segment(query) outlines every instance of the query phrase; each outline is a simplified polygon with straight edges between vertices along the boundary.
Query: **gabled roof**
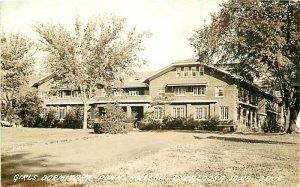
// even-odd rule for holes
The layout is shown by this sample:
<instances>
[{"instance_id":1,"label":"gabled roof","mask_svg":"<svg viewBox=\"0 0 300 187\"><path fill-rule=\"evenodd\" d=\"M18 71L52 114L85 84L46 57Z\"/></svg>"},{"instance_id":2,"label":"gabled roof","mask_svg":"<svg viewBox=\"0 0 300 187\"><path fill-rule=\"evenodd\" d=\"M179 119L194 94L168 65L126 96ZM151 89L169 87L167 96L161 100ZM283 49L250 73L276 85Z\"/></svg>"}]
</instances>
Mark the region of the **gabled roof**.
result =
<instances>
[{"instance_id":1,"label":"gabled roof","mask_svg":"<svg viewBox=\"0 0 300 187\"><path fill-rule=\"evenodd\" d=\"M143 87L148 87L148 84L143 82L142 80L147 76L148 76L151 74L153 74L153 72L136 72L131 75L127 75L124 80L124 84L123 84L122 88L126 88ZM54 73L50 73L34 81L29 85L32 87L36 87L48 81L54 77Z\"/></svg>"},{"instance_id":2,"label":"gabled roof","mask_svg":"<svg viewBox=\"0 0 300 187\"><path fill-rule=\"evenodd\" d=\"M211 69L229 77L230 78L236 80L236 81L239 80L241 84L247 85L247 87L251 88L260 92L267 96L271 97L277 102L279 102L279 99L273 95L269 93L264 91L262 88L255 84L251 82L240 76L239 76L232 74L228 71L218 68L213 65L203 64L205 67ZM201 63L196 59L185 59L187 60L183 60L175 62L167 66L159 71L155 73L154 73L143 80L145 82L149 82L147 81L152 80L158 77L175 68L175 67L187 65L198 65Z\"/></svg>"},{"instance_id":3,"label":"gabled roof","mask_svg":"<svg viewBox=\"0 0 300 187\"><path fill-rule=\"evenodd\" d=\"M147 77L143 80L144 82L149 80L153 80L153 79L158 77L169 71L178 66L191 65L199 65L200 61L199 63L196 59L185 59L187 60L183 60L174 62L167 66L161 69L160 71L156 72L151 75Z\"/></svg>"}]
</instances>

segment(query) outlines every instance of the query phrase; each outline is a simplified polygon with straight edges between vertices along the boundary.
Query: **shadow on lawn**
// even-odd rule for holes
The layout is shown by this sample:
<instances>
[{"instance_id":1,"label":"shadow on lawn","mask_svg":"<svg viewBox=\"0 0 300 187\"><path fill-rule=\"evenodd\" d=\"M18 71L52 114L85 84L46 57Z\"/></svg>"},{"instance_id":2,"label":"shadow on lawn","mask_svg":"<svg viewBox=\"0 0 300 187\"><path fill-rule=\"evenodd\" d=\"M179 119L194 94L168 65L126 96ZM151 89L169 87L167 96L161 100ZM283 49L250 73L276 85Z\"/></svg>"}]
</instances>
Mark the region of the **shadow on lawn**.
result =
<instances>
[{"instance_id":1,"label":"shadow on lawn","mask_svg":"<svg viewBox=\"0 0 300 187\"><path fill-rule=\"evenodd\" d=\"M49 163L46 159L53 156L49 155L42 155L36 158L28 158L29 153L21 153L17 154L9 155L1 154L1 186L30 186L37 187L50 186L49 182L54 183L54 181L45 181L47 180L42 181L41 178L45 175L49 176L50 175L78 175L82 174L78 171L63 171L59 169L67 165L70 165L70 163ZM15 183L13 178L21 175L32 175L28 178L19 178ZM56 169L50 169L52 168L58 168ZM34 175L38 175L35 178ZM77 186L82 186L80 185L74 185Z\"/></svg>"},{"instance_id":2,"label":"shadow on lawn","mask_svg":"<svg viewBox=\"0 0 300 187\"><path fill-rule=\"evenodd\" d=\"M220 137L212 136L208 136L207 139L214 139L227 141L236 142L254 143L273 144L297 144L299 143L289 142L273 141L263 140L247 139L243 138L227 137ZM198 136L197 138L199 139Z\"/></svg>"}]
</instances>

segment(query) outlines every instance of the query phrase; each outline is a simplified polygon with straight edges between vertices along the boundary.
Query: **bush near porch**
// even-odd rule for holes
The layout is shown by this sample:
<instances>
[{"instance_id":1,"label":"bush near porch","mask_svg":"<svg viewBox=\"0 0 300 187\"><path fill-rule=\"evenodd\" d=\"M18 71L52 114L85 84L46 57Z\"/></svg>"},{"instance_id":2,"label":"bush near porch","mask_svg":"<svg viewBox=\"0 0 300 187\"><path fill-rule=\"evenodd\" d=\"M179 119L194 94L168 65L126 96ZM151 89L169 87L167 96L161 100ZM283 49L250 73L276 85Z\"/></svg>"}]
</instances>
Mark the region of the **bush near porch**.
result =
<instances>
[{"instance_id":1,"label":"bush near porch","mask_svg":"<svg viewBox=\"0 0 300 187\"><path fill-rule=\"evenodd\" d=\"M93 123L94 132L98 134L107 133L113 134L122 133L126 133L132 131L133 127L133 124L135 120L135 117L133 116L128 117L126 112L124 112L122 108L117 104L108 104L104 106L105 110L105 114L101 116L98 120Z\"/></svg>"},{"instance_id":2,"label":"bush near porch","mask_svg":"<svg viewBox=\"0 0 300 187\"><path fill-rule=\"evenodd\" d=\"M233 131L233 125L234 127L233 121L223 122L218 119L219 118L213 117L206 120L199 121L194 119L190 117L186 118L173 118L169 116L167 116L161 121L155 120L147 118L146 119L141 121L139 128L141 130L155 130L159 129L172 130L202 130L215 131L219 131L228 132Z\"/></svg>"}]
</instances>

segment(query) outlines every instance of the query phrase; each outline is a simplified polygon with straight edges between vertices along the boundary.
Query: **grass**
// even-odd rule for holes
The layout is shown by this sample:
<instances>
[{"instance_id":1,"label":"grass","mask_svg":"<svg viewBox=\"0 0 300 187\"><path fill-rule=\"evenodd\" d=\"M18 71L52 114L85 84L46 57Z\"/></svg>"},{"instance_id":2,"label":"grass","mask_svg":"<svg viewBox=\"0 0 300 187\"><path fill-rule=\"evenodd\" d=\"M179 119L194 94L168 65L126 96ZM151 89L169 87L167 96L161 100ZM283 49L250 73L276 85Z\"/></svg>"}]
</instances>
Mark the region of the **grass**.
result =
<instances>
[{"instance_id":1,"label":"grass","mask_svg":"<svg viewBox=\"0 0 300 187\"><path fill-rule=\"evenodd\" d=\"M2 156L2 180L6 186L12 185L23 186L33 185L72 186L285 186L299 186L299 135L249 134L227 134L183 131L137 132L121 135L93 134L88 131L80 130L48 129L2 128L2 146L1 150ZM43 176L58 175L65 176L82 174L91 176L88 180L83 182L77 181L19 181L13 183L12 178L18 173L27 173L39 175L39 179Z\"/></svg>"}]
</instances>

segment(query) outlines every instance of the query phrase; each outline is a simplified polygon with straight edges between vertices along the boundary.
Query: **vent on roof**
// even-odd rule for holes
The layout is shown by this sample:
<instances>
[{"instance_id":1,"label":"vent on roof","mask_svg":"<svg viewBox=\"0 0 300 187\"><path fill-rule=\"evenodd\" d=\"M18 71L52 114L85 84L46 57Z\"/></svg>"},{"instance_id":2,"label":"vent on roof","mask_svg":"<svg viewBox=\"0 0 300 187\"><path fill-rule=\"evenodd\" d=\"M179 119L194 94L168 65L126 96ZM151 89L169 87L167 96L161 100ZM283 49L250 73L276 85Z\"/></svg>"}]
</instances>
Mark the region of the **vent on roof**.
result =
<instances>
[{"instance_id":1,"label":"vent on roof","mask_svg":"<svg viewBox=\"0 0 300 187\"><path fill-rule=\"evenodd\" d=\"M139 78L135 78L134 80L141 80Z\"/></svg>"}]
</instances>

